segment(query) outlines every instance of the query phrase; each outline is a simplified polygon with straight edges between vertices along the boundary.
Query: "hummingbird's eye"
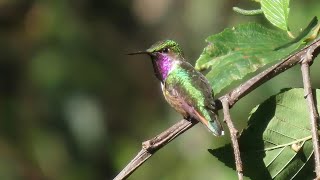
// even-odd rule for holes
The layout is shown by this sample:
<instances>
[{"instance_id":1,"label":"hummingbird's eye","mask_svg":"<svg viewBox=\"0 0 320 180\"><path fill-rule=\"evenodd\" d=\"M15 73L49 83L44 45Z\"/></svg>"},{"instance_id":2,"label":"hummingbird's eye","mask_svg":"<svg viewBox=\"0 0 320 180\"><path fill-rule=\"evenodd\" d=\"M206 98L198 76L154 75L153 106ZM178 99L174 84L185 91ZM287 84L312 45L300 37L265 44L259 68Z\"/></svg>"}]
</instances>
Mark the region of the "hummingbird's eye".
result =
<instances>
[{"instance_id":1,"label":"hummingbird's eye","mask_svg":"<svg viewBox=\"0 0 320 180\"><path fill-rule=\"evenodd\" d=\"M163 49L162 50L163 53L168 53L170 51L169 48L165 48Z\"/></svg>"}]
</instances>

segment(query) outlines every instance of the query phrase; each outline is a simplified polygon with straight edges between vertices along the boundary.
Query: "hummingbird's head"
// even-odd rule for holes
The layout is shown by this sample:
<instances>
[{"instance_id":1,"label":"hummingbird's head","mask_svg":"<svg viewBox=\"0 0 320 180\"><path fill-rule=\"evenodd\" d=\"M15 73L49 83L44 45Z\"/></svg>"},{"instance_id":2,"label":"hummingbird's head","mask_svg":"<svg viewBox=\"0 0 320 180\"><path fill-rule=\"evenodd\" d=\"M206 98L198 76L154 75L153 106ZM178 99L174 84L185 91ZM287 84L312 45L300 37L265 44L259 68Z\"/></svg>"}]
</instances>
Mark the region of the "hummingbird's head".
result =
<instances>
[{"instance_id":1,"label":"hummingbird's head","mask_svg":"<svg viewBox=\"0 0 320 180\"><path fill-rule=\"evenodd\" d=\"M154 44L149 48L145 51L140 51L132 53L129 53L129 55L144 54L148 54L153 60L157 60L161 58L162 57L171 57L174 59L178 59L182 60L183 58L183 53L179 45L179 44L172 40L162 40L164 41L159 41Z\"/></svg>"},{"instance_id":2,"label":"hummingbird's head","mask_svg":"<svg viewBox=\"0 0 320 180\"><path fill-rule=\"evenodd\" d=\"M149 48L145 51L149 53L149 55L156 57L161 56L169 56L173 57L178 56L178 60L179 59L180 59L179 57L182 57L183 53L179 45L179 44L172 40L163 40L165 41L160 41L154 44Z\"/></svg>"},{"instance_id":3,"label":"hummingbird's head","mask_svg":"<svg viewBox=\"0 0 320 180\"><path fill-rule=\"evenodd\" d=\"M176 67L181 61L184 61L183 54L179 44L172 40L163 40L165 41L160 41L154 44L149 48L145 51L139 51L134 53L130 53L129 55L142 54L147 54L151 57L156 77L161 81L165 80L170 71Z\"/></svg>"}]
</instances>

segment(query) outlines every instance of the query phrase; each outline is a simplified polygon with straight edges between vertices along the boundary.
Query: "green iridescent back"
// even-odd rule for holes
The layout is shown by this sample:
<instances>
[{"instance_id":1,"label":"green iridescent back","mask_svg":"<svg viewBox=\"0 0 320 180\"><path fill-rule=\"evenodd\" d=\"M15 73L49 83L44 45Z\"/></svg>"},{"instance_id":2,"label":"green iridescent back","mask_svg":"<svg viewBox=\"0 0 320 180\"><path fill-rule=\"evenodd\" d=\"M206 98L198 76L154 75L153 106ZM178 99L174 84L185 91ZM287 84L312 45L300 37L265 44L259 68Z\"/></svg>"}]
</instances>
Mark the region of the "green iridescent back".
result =
<instances>
[{"instance_id":1,"label":"green iridescent back","mask_svg":"<svg viewBox=\"0 0 320 180\"><path fill-rule=\"evenodd\" d=\"M199 72L194 69L190 64L186 62L182 62L182 63L173 70L172 70L165 81L165 91L169 93L164 93L168 102L178 111L182 114L187 114L193 117L203 117L208 124L208 128L217 135L221 135L222 131L222 127L218 121L215 108L214 103L213 93L210 85L206 78ZM191 115L190 112L195 112Z\"/></svg>"},{"instance_id":2,"label":"green iridescent back","mask_svg":"<svg viewBox=\"0 0 320 180\"><path fill-rule=\"evenodd\" d=\"M204 106L211 103L213 103L209 101L213 101L213 95L210 86L205 85L204 79L200 79L200 73L193 69L192 65L187 65L190 63L184 63L173 70L169 75L166 80L167 88L171 87L179 91L183 94L188 95L184 98L186 99L188 103L198 106Z\"/></svg>"}]
</instances>

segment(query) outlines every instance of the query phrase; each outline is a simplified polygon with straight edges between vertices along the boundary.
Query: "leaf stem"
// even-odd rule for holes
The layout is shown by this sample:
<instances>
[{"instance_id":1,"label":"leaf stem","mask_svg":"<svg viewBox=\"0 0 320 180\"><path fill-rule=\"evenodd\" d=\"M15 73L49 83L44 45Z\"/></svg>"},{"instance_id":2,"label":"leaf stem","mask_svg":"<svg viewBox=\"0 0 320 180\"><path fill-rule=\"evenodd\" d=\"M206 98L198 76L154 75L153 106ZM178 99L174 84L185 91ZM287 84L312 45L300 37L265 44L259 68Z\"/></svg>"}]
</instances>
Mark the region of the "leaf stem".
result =
<instances>
[{"instance_id":1,"label":"leaf stem","mask_svg":"<svg viewBox=\"0 0 320 180\"><path fill-rule=\"evenodd\" d=\"M287 31L288 36L293 39L296 37L290 32L292 31Z\"/></svg>"},{"instance_id":2,"label":"leaf stem","mask_svg":"<svg viewBox=\"0 0 320 180\"><path fill-rule=\"evenodd\" d=\"M240 9L242 8L237 7L233 7L233 11L234 11L240 14L247 16L249 16L261 14L263 13L262 9L250 10Z\"/></svg>"}]
</instances>

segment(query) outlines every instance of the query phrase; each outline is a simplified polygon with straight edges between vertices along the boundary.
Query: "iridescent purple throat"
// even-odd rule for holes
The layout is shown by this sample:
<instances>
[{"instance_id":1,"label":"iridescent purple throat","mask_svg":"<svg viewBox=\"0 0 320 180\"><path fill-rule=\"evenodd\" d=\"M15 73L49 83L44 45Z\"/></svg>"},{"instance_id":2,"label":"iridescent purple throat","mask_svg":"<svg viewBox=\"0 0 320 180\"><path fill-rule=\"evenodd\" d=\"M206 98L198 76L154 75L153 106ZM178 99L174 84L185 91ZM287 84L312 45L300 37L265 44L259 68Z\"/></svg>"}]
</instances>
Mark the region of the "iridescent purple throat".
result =
<instances>
[{"instance_id":1,"label":"iridescent purple throat","mask_svg":"<svg viewBox=\"0 0 320 180\"><path fill-rule=\"evenodd\" d=\"M161 54L158 54L156 58L151 61L153 61L153 65L156 77L161 81L163 82L167 77L172 67L173 63L169 56Z\"/></svg>"}]
</instances>

